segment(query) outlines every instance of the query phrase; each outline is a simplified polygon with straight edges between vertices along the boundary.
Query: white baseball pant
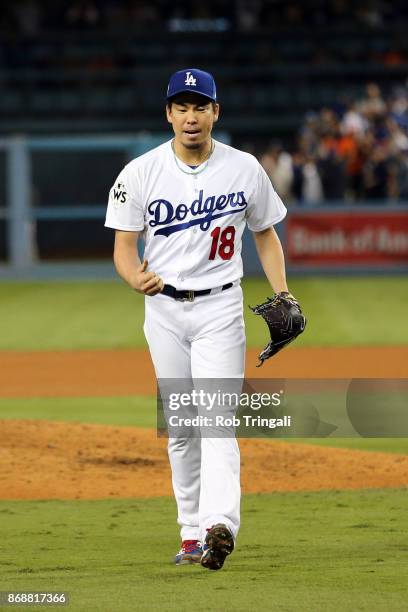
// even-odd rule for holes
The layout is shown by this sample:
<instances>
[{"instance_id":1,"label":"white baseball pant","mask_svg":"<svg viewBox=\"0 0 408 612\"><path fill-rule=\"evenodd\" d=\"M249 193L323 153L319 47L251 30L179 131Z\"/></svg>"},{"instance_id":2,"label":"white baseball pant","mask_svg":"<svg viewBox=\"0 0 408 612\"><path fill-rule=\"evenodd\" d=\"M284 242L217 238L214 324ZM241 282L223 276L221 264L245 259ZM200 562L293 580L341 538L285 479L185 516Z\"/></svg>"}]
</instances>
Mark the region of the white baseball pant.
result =
<instances>
[{"instance_id":1,"label":"white baseball pant","mask_svg":"<svg viewBox=\"0 0 408 612\"><path fill-rule=\"evenodd\" d=\"M174 378L188 380L201 379L238 379L238 392L240 392L245 369L245 335L243 315L243 299L241 286L235 284L232 288L209 295L196 297L193 302L179 301L161 294L152 297L146 296L144 333L148 342L157 380ZM217 523L225 523L236 538L239 529L240 519L240 455L237 440L233 437L188 437L176 438L170 437L168 443L168 451L172 474L173 487L178 509L178 523L181 528L181 540L198 540L204 541L207 529Z\"/></svg>"}]
</instances>

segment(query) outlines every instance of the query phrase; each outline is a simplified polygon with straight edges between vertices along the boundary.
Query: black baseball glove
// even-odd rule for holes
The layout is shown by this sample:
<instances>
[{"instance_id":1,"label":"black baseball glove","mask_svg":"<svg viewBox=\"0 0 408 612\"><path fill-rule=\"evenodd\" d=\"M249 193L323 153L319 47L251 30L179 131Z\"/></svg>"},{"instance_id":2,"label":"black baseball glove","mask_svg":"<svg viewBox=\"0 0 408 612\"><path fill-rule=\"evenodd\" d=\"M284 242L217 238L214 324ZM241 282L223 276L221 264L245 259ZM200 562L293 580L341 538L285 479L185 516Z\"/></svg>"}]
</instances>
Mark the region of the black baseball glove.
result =
<instances>
[{"instance_id":1,"label":"black baseball glove","mask_svg":"<svg viewBox=\"0 0 408 612\"><path fill-rule=\"evenodd\" d=\"M296 299L289 292L280 292L272 298L267 298L267 301L251 309L254 313L263 317L267 324L270 332L271 340L259 356L260 362L257 367L261 366L265 360L273 356L304 331L306 320Z\"/></svg>"}]
</instances>

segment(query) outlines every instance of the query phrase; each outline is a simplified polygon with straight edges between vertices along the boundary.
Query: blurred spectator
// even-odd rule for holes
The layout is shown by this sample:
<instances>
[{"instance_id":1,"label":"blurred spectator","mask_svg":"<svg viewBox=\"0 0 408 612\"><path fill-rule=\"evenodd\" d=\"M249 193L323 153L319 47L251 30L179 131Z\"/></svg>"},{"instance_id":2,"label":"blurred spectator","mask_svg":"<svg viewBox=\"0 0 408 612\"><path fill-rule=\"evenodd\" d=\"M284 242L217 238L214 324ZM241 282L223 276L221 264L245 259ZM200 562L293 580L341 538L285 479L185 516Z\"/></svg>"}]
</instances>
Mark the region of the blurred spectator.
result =
<instances>
[{"instance_id":1,"label":"blurred spectator","mask_svg":"<svg viewBox=\"0 0 408 612\"><path fill-rule=\"evenodd\" d=\"M385 123L388 133L389 144L391 153L397 154L401 151L408 151L408 137L404 130L399 126L394 118L388 117Z\"/></svg>"},{"instance_id":2,"label":"blurred spectator","mask_svg":"<svg viewBox=\"0 0 408 612\"><path fill-rule=\"evenodd\" d=\"M408 197L408 92L406 88L398 87L385 99L377 83L369 83L366 87L366 95L362 99L348 103L342 115L329 108L323 108L317 113L307 113L299 134L298 149L292 156L293 177L292 182L292 193L295 199L306 204L316 203L325 200L396 200ZM275 184L276 179L270 171L271 181Z\"/></svg>"},{"instance_id":3,"label":"blurred spectator","mask_svg":"<svg viewBox=\"0 0 408 612\"><path fill-rule=\"evenodd\" d=\"M356 16L359 21L364 25L374 28L379 27L383 24L383 19L384 9L383 2L376 0L360 0L355 11Z\"/></svg>"},{"instance_id":4,"label":"blurred spectator","mask_svg":"<svg viewBox=\"0 0 408 612\"><path fill-rule=\"evenodd\" d=\"M368 126L368 122L366 118L358 111L356 103L351 103L346 111L343 116L340 124L340 128L343 134L352 134L356 136L364 133Z\"/></svg>"},{"instance_id":5,"label":"blurred spectator","mask_svg":"<svg viewBox=\"0 0 408 612\"><path fill-rule=\"evenodd\" d=\"M309 205L315 205L320 203L323 199L323 192L321 179L315 161L312 156L308 156L298 150L292 157L293 178L292 185L292 192L294 197L299 203Z\"/></svg>"},{"instance_id":6,"label":"blurred spectator","mask_svg":"<svg viewBox=\"0 0 408 612\"><path fill-rule=\"evenodd\" d=\"M260 162L273 183L275 189L280 196L285 202L292 198L291 190L293 181L293 175L292 158L290 154L284 151L281 144L277 141L272 141L265 153L261 157Z\"/></svg>"},{"instance_id":7,"label":"blurred spectator","mask_svg":"<svg viewBox=\"0 0 408 612\"><path fill-rule=\"evenodd\" d=\"M390 169L392 177L391 187L394 189L389 195L396 200L401 199L408 199L408 156L406 150L403 154L401 151L394 159Z\"/></svg>"},{"instance_id":8,"label":"blurred spectator","mask_svg":"<svg viewBox=\"0 0 408 612\"><path fill-rule=\"evenodd\" d=\"M302 201L308 204L317 204L321 202L324 196L321 178L314 159L312 158L307 158L304 163L302 169Z\"/></svg>"},{"instance_id":9,"label":"blurred spectator","mask_svg":"<svg viewBox=\"0 0 408 612\"><path fill-rule=\"evenodd\" d=\"M385 147L375 146L369 153L368 157L363 166L363 186L365 195L369 199L386 199L388 192L388 179L387 156Z\"/></svg>"},{"instance_id":10,"label":"blurred spectator","mask_svg":"<svg viewBox=\"0 0 408 612\"><path fill-rule=\"evenodd\" d=\"M302 2L289 1L291 2L284 4L284 19L288 25L297 26L302 25L305 7L304 7Z\"/></svg>"},{"instance_id":11,"label":"blurred spectator","mask_svg":"<svg viewBox=\"0 0 408 612\"><path fill-rule=\"evenodd\" d=\"M326 199L337 200L345 197L347 184L346 173L346 163L338 153L336 147L331 148L327 146L322 142L319 148L319 152L317 160L317 168L321 181L322 193L320 199L324 198Z\"/></svg>"},{"instance_id":12,"label":"blurred spectator","mask_svg":"<svg viewBox=\"0 0 408 612\"><path fill-rule=\"evenodd\" d=\"M404 63L405 57L403 51L392 48L390 48L382 55L382 62L387 66L397 66Z\"/></svg>"},{"instance_id":13,"label":"blurred spectator","mask_svg":"<svg viewBox=\"0 0 408 612\"><path fill-rule=\"evenodd\" d=\"M69 3L64 15L65 25L67 27L80 30L81 29L93 29L99 27L102 23L102 14L100 8L100 3L92 0L76 0Z\"/></svg>"},{"instance_id":14,"label":"blurred spectator","mask_svg":"<svg viewBox=\"0 0 408 612\"><path fill-rule=\"evenodd\" d=\"M393 92L390 98L389 106L389 110L391 117L393 117L399 126L407 132L408 130L408 91L404 88L398 86Z\"/></svg>"},{"instance_id":15,"label":"blurred spectator","mask_svg":"<svg viewBox=\"0 0 408 612\"><path fill-rule=\"evenodd\" d=\"M360 100L357 106L359 111L364 118L370 121L374 120L384 114L386 110L386 106L381 94L380 89L377 84L373 83L369 83L366 87L366 97Z\"/></svg>"},{"instance_id":16,"label":"blurred spectator","mask_svg":"<svg viewBox=\"0 0 408 612\"><path fill-rule=\"evenodd\" d=\"M259 27L259 15L263 3L258 0L237 0L236 5L236 21L237 29L248 32L254 30Z\"/></svg>"},{"instance_id":17,"label":"blurred spectator","mask_svg":"<svg viewBox=\"0 0 408 612\"><path fill-rule=\"evenodd\" d=\"M34 36L39 34L42 24L44 8L37 0L19 0L19 2L13 3L11 7L11 10L15 18L19 31L26 36Z\"/></svg>"}]
</instances>

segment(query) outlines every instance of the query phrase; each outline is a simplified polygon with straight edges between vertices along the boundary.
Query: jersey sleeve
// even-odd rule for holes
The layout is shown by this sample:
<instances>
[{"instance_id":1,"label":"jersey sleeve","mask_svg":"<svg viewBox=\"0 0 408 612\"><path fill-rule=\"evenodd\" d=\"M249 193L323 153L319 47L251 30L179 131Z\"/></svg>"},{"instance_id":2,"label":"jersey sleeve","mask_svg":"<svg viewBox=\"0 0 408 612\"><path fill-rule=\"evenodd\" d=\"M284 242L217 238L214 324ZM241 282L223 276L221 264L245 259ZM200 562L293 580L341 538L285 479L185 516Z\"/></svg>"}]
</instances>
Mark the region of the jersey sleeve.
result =
<instances>
[{"instance_id":1,"label":"jersey sleeve","mask_svg":"<svg viewBox=\"0 0 408 612\"><path fill-rule=\"evenodd\" d=\"M127 231L143 231L144 227L144 210L139 192L137 177L131 177L127 165L118 176L114 184L110 190L106 215L105 226L110 228Z\"/></svg>"},{"instance_id":2,"label":"jersey sleeve","mask_svg":"<svg viewBox=\"0 0 408 612\"><path fill-rule=\"evenodd\" d=\"M278 194L276 193L268 176L260 164L258 164L258 168L257 185L250 200L247 210L247 224L250 230L256 232L261 231L281 221L286 216L287 210Z\"/></svg>"}]
</instances>

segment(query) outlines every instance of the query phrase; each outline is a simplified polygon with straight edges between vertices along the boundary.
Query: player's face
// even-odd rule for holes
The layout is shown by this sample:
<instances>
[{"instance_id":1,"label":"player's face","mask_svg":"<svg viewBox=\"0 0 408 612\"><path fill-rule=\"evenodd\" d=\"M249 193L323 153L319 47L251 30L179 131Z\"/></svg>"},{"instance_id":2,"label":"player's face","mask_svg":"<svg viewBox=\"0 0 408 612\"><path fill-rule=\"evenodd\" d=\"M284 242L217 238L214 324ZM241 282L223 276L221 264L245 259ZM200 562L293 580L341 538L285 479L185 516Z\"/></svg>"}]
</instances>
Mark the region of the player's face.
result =
<instances>
[{"instance_id":1,"label":"player's face","mask_svg":"<svg viewBox=\"0 0 408 612\"><path fill-rule=\"evenodd\" d=\"M176 100L172 102L171 106L166 106L167 119L172 125L174 132L176 141L189 149L199 149L207 145L209 141L214 122L218 121L219 109L219 104L213 105L210 99L192 94Z\"/></svg>"}]
</instances>

